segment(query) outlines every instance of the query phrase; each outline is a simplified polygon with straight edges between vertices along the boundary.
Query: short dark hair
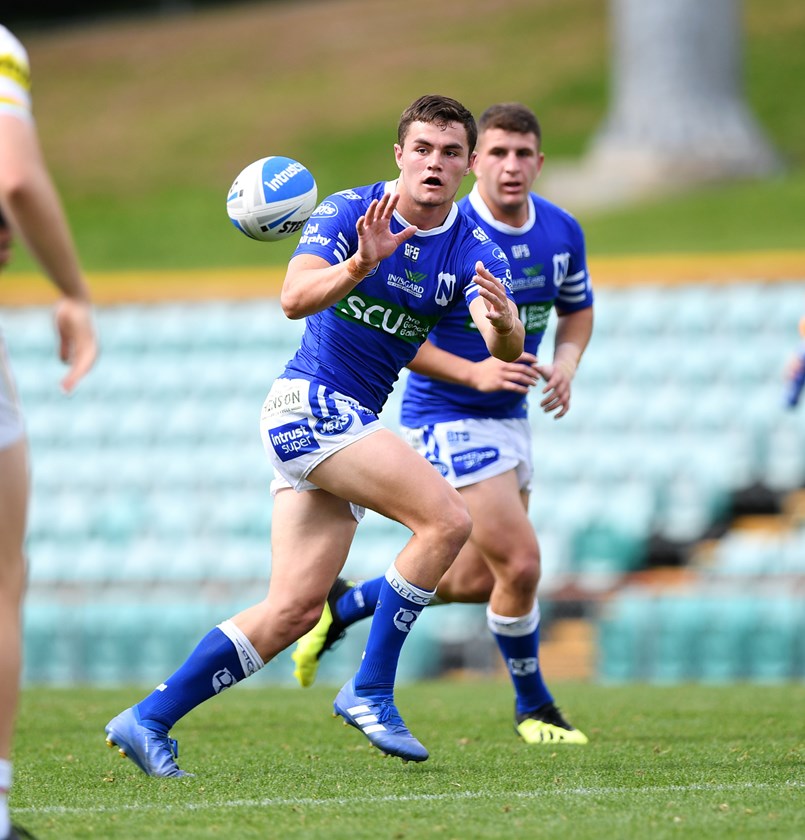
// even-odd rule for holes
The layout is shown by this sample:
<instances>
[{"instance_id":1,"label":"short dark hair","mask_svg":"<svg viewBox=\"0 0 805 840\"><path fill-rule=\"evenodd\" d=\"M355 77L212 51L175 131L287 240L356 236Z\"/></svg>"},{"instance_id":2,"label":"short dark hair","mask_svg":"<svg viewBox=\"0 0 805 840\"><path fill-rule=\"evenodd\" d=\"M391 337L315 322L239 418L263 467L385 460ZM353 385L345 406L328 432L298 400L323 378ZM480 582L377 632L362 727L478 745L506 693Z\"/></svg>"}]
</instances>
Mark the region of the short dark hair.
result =
<instances>
[{"instance_id":1,"label":"short dark hair","mask_svg":"<svg viewBox=\"0 0 805 840\"><path fill-rule=\"evenodd\" d=\"M479 132L482 133L489 129L497 128L506 131L524 134L535 134L538 146L541 146L542 137L540 124L534 112L526 106L515 102L494 104L486 109L481 115L478 121Z\"/></svg>"},{"instance_id":2,"label":"short dark hair","mask_svg":"<svg viewBox=\"0 0 805 840\"><path fill-rule=\"evenodd\" d=\"M456 100L445 96L430 94L421 97L411 104L402 114L398 126L398 144L402 146L412 123L419 122L436 125L441 129L449 123L458 123L464 126L467 136L469 152L473 153L477 141L478 129L474 118L471 112Z\"/></svg>"}]
</instances>

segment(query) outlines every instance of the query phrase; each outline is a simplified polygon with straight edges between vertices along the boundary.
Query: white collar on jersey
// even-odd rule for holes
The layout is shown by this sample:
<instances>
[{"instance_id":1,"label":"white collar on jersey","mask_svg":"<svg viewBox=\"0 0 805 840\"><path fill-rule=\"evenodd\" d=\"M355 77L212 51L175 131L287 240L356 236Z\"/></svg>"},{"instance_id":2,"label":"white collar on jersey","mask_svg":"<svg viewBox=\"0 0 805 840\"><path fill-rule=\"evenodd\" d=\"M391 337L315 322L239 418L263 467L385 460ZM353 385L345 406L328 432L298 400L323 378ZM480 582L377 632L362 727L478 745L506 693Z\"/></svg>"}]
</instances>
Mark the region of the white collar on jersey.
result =
<instances>
[{"instance_id":1,"label":"white collar on jersey","mask_svg":"<svg viewBox=\"0 0 805 840\"><path fill-rule=\"evenodd\" d=\"M469 200L473 207L481 218L488 224L495 229L503 233L516 236L526 233L532 229L536 221L536 213L534 203L532 198L529 194L528 201L529 211L527 221L520 227L515 227L498 220L493 216L489 208L480 195L477 182L475 183L469 195Z\"/></svg>"},{"instance_id":2,"label":"white collar on jersey","mask_svg":"<svg viewBox=\"0 0 805 840\"><path fill-rule=\"evenodd\" d=\"M444 223L439 227L427 230L418 230L415 237L425 237L438 235L446 231L455 223L459 212L457 204L453 202L451 209ZM386 182L384 192L396 192L398 180ZM395 209L394 216L398 221L406 227L411 224Z\"/></svg>"}]
</instances>

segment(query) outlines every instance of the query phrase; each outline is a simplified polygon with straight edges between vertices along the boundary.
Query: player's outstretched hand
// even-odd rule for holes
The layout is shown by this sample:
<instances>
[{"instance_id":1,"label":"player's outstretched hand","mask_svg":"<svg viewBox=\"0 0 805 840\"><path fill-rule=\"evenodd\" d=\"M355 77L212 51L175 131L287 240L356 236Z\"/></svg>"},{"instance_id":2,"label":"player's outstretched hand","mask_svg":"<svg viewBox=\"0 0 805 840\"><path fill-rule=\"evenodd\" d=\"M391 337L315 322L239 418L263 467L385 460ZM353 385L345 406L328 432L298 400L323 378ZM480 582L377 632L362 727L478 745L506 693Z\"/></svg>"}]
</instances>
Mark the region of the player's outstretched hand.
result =
<instances>
[{"instance_id":1,"label":"player's outstretched hand","mask_svg":"<svg viewBox=\"0 0 805 840\"><path fill-rule=\"evenodd\" d=\"M542 393L546 395L540 404L546 414L555 411L554 419L558 419L564 416L570 409L571 385L573 375L563 364L551 364L541 365L537 364L534 369L547 381Z\"/></svg>"},{"instance_id":2,"label":"player's outstretched hand","mask_svg":"<svg viewBox=\"0 0 805 840\"><path fill-rule=\"evenodd\" d=\"M499 279L486 269L482 262L478 261L476 265L476 273L473 278L479 289L479 293L487 307L486 317L497 331L502 334L510 333L514 327L514 316L511 309L505 288Z\"/></svg>"},{"instance_id":3,"label":"player's outstretched hand","mask_svg":"<svg viewBox=\"0 0 805 840\"><path fill-rule=\"evenodd\" d=\"M539 381L539 375L537 369L537 357L529 353L523 353L520 358L513 362L504 362L492 356L474 364L472 372L473 377L472 387L481 392L491 392L503 390L525 394L533 386Z\"/></svg>"},{"instance_id":4,"label":"player's outstretched hand","mask_svg":"<svg viewBox=\"0 0 805 840\"><path fill-rule=\"evenodd\" d=\"M353 258L361 270L369 271L381 261L389 256L402 244L413 236L417 231L416 226L410 226L395 234L390 230L390 222L400 197L398 193L386 193L378 200L373 200L367 209L365 214L357 220L356 227L359 239L358 250Z\"/></svg>"},{"instance_id":5,"label":"player's outstretched hand","mask_svg":"<svg viewBox=\"0 0 805 840\"><path fill-rule=\"evenodd\" d=\"M59 358L70 366L68 371L60 384L64 392L70 393L84 376L92 367L97 357L98 350L91 306L88 302L72 298L64 298L56 305L55 322L59 338Z\"/></svg>"}]
</instances>

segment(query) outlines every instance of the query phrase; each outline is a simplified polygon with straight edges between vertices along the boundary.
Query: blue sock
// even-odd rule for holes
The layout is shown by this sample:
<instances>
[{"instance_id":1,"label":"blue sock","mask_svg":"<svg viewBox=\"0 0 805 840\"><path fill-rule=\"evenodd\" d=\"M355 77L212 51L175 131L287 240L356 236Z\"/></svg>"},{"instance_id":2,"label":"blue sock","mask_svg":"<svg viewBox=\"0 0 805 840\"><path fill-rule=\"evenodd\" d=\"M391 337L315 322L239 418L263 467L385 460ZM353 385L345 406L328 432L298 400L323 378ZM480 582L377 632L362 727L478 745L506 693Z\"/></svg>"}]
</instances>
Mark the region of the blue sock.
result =
<instances>
[{"instance_id":1,"label":"blue sock","mask_svg":"<svg viewBox=\"0 0 805 840\"><path fill-rule=\"evenodd\" d=\"M225 621L209 632L199 643L182 666L170 677L136 706L142 720L156 723L167 732L183 716L206 700L254 673L263 667L264 663L247 638L231 621Z\"/></svg>"},{"instance_id":2,"label":"blue sock","mask_svg":"<svg viewBox=\"0 0 805 840\"><path fill-rule=\"evenodd\" d=\"M382 585L385 578L381 576L367 581L360 581L351 589L342 595L335 604L336 611L339 619L347 626L374 614Z\"/></svg>"},{"instance_id":3,"label":"blue sock","mask_svg":"<svg viewBox=\"0 0 805 840\"><path fill-rule=\"evenodd\" d=\"M487 623L496 640L513 683L516 695L516 713L521 714L533 711L548 703L553 702L553 698L543 680L539 666L538 654L539 642L539 623L540 615L538 603L535 599L534 607L528 615L514 618L496 615L487 607Z\"/></svg>"},{"instance_id":4,"label":"blue sock","mask_svg":"<svg viewBox=\"0 0 805 840\"><path fill-rule=\"evenodd\" d=\"M392 698L398 661L402 647L415 621L434 593L417 587L407 582L393 564L382 579L377 605L362 661L354 680L355 688L358 693L364 693L374 698Z\"/></svg>"}]
</instances>

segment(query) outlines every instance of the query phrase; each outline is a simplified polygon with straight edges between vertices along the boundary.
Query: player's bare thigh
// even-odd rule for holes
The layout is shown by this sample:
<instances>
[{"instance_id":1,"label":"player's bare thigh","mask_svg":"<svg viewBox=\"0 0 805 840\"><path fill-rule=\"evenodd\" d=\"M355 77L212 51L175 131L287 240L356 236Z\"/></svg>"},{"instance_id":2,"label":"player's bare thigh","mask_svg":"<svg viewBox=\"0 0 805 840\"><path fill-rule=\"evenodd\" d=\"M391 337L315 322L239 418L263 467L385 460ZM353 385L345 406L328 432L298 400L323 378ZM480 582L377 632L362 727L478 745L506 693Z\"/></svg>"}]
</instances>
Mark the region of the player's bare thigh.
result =
<instances>
[{"instance_id":1,"label":"player's bare thigh","mask_svg":"<svg viewBox=\"0 0 805 840\"><path fill-rule=\"evenodd\" d=\"M387 429L383 428L330 456L310 473L309 479L318 486L404 524L415 532L441 527L445 532L467 521L466 507L459 493L447 483L431 465L399 437Z\"/></svg>"},{"instance_id":2,"label":"player's bare thigh","mask_svg":"<svg viewBox=\"0 0 805 840\"><path fill-rule=\"evenodd\" d=\"M0 579L4 596L10 596L10 603L16 603L21 596L25 576L23 546L27 515L29 491L29 482L27 444L24 437L0 450L0 539Z\"/></svg>"},{"instance_id":3,"label":"player's bare thigh","mask_svg":"<svg viewBox=\"0 0 805 840\"><path fill-rule=\"evenodd\" d=\"M439 595L450 601L481 603L488 601L497 580L510 578L517 573L513 563L522 561L530 569L539 559L531 524L527 517L528 491L518 489L519 482L516 471L510 470L500 475L463 487L459 491L467 503L473 520L473 530L468 541L441 580L438 589ZM512 555L512 542L523 546L525 551L516 550ZM526 517L524 522L516 507L518 500ZM516 515L511 516L512 507Z\"/></svg>"},{"instance_id":4,"label":"player's bare thigh","mask_svg":"<svg viewBox=\"0 0 805 840\"><path fill-rule=\"evenodd\" d=\"M382 429L335 453L312 471L310 480L336 494L345 496L364 507L372 509L407 526L413 533L394 561L397 569L407 580L424 589L435 589L439 581L469 536L472 523L463 499L428 462L399 437L386 429Z\"/></svg>"},{"instance_id":5,"label":"player's bare thigh","mask_svg":"<svg viewBox=\"0 0 805 840\"><path fill-rule=\"evenodd\" d=\"M511 470L460 490L474 521L470 541L484 557L496 578L536 585L539 577L539 548L535 532L527 512L528 496L519 486L515 470Z\"/></svg>"},{"instance_id":6,"label":"player's bare thigh","mask_svg":"<svg viewBox=\"0 0 805 840\"><path fill-rule=\"evenodd\" d=\"M272 520L271 559L271 576L267 597L261 602L243 611L234 618L235 623L250 639L261 656L267 661L310 629L318 619L328 592L345 562L357 525L348 502L321 490L307 490L300 493L287 487L275 495Z\"/></svg>"}]
</instances>

